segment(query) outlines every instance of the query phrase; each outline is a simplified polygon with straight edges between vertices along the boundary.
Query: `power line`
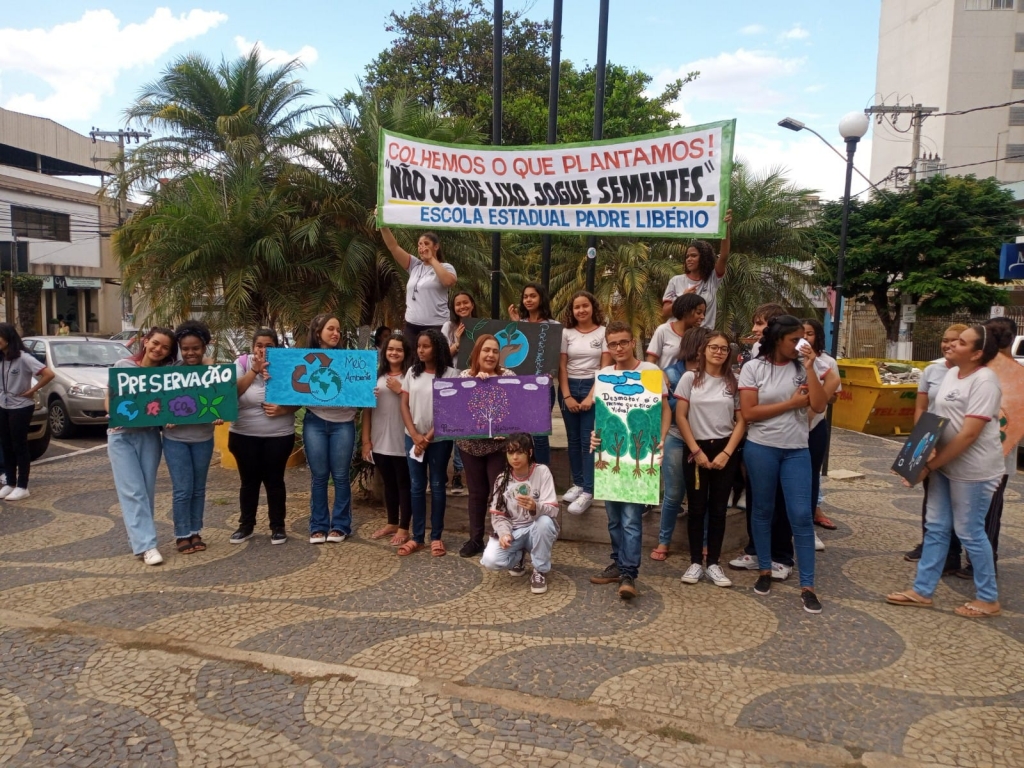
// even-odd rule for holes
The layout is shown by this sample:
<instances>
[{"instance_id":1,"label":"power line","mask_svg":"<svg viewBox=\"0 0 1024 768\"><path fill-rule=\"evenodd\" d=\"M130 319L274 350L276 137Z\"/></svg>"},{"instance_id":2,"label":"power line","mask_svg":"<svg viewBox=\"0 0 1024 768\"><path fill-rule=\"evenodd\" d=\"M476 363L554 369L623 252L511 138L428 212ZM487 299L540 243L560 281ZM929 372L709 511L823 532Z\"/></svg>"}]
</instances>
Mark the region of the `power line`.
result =
<instances>
[{"instance_id":1,"label":"power line","mask_svg":"<svg viewBox=\"0 0 1024 768\"><path fill-rule=\"evenodd\" d=\"M930 117L951 116L957 116L985 110L1002 108L1020 104L1024 104L1024 99L1006 102L999 104L982 106L961 110L936 113L929 115Z\"/></svg>"}]
</instances>

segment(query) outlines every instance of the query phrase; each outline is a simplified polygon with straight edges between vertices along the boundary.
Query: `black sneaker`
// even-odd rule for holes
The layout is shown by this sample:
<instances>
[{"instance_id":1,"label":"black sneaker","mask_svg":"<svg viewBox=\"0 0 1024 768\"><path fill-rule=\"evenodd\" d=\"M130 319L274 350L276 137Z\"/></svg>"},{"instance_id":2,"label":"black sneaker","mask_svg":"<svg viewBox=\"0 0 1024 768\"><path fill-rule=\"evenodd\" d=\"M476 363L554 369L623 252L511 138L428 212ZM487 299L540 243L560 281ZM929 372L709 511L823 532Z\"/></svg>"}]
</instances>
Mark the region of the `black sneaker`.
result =
<instances>
[{"instance_id":1,"label":"black sneaker","mask_svg":"<svg viewBox=\"0 0 1024 768\"><path fill-rule=\"evenodd\" d=\"M243 543L254 536L254 532L252 529L238 528L229 538L229 542L232 544L239 544Z\"/></svg>"},{"instance_id":2,"label":"black sneaker","mask_svg":"<svg viewBox=\"0 0 1024 768\"><path fill-rule=\"evenodd\" d=\"M273 531L271 535L271 544L276 545L284 544L287 540L287 535L283 529L279 529Z\"/></svg>"},{"instance_id":3,"label":"black sneaker","mask_svg":"<svg viewBox=\"0 0 1024 768\"><path fill-rule=\"evenodd\" d=\"M612 563L600 573L590 577L591 584L607 584L620 582L621 574L617 565Z\"/></svg>"},{"instance_id":4,"label":"black sneaker","mask_svg":"<svg viewBox=\"0 0 1024 768\"><path fill-rule=\"evenodd\" d=\"M461 478L461 474L457 473L453 475L451 483L451 494L457 496L466 495L466 489Z\"/></svg>"},{"instance_id":5,"label":"black sneaker","mask_svg":"<svg viewBox=\"0 0 1024 768\"><path fill-rule=\"evenodd\" d=\"M971 563L967 563L964 567L960 569L955 572L955 576L962 579L969 580L974 580L974 575L973 566Z\"/></svg>"},{"instance_id":6,"label":"black sneaker","mask_svg":"<svg viewBox=\"0 0 1024 768\"><path fill-rule=\"evenodd\" d=\"M483 551L483 545L473 540L469 540L463 545L459 551L459 556L463 558L467 558L475 556Z\"/></svg>"},{"instance_id":7,"label":"black sneaker","mask_svg":"<svg viewBox=\"0 0 1024 768\"><path fill-rule=\"evenodd\" d=\"M526 573L525 554L521 552L520 557L517 563L508 569L508 574L513 577L523 577Z\"/></svg>"},{"instance_id":8,"label":"black sneaker","mask_svg":"<svg viewBox=\"0 0 1024 768\"><path fill-rule=\"evenodd\" d=\"M760 574L753 588L756 593L762 595L769 595L771 590L772 582L771 574Z\"/></svg>"},{"instance_id":9,"label":"black sneaker","mask_svg":"<svg viewBox=\"0 0 1024 768\"><path fill-rule=\"evenodd\" d=\"M618 592L618 596L624 600L631 600L637 596L637 591L633 577L625 576L625 575L620 578Z\"/></svg>"},{"instance_id":10,"label":"black sneaker","mask_svg":"<svg viewBox=\"0 0 1024 768\"><path fill-rule=\"evenodd\" d=\"M919 544L914 548L904 554L904 559L909 562L916 562L921 559L923 544Z\"/></svg>"},{"instance_id":11,"label":"black sneaker","mask_svg":"<svg viewBox=\"0 0 1024 768\"><path fill-rule=\"evenodd\" d=\"M809 613L814 614L820 614L822 611L822 606L815 593L811 590L802 590L801 597L804 610Z\"/></svg>"}]
</instances>

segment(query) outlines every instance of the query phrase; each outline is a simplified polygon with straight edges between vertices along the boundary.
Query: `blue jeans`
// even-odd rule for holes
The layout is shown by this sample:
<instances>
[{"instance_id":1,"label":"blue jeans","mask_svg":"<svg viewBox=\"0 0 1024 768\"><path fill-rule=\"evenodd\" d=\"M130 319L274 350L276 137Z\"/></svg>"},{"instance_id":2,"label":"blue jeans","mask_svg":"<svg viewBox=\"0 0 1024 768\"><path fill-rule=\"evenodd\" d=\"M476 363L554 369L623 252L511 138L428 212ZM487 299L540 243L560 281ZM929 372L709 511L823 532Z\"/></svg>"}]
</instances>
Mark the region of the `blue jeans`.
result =
<instances>
[{"instance_id":1,"label":"blue jeans","mask_svg":"<svg viewBox=\"0 0 1024 768\"><path fill-rule=\"evenodd\" d=\"M685 443L681 438L668 434L665 440L662 465L662 478L664 485L664 492L660 523L659 544L666 546L670 545L685 492L685 481L684 466L688 452Z\"/></svg>"},{"instance_id":2,"label":"blue jeans","mask_svg":"<svg viewBox=\"0 0 1024 768\"><path fill-rule=\"evenodd\" d=\"M429 471L429 481L431 493L431 541L438 541L442 538L446 505L445 487L447 479L447 467L454 444L451 440L429 443L422 462L407 457L411 483L412 528L411 534L414 541L421 544L425 543L426 507L426 490ZM413 443L411 437L405 436L406 453L413 448Z\"/></svg>"},{"instance_id":3,"label":"blue jeans","mask_svg":"<svg viewBox=\"0 0 1024 768\"><path fill-rule=\"evenodd\" d=\"M187 443L164 438L163 444L164 456L172 482L172 507L175 537L179 539L189 537L200 533L203 526L207 478L214 447L212 438L199 443Z\"/></svg>"},{"instance_id":4,"label":"blue jeans","mask_svg":"<svg viewBox=\"0 0 1024 768\"><path fill-rule=\"evenodd\" d=\"M453 449L452 459L454 472L460 474L464 471L464 467L460 453L456 445Z\"/></svg>"},{"instance_id":5,"label":"blue jeans","mask_svg":"<svg viewBox=\"0 0 1024 768\"><path fill-rule=\"evenodd\" d=\"M303 423L303 442L311 477L310 520L309 527L310 533L338 531L346 535L351 535L351 505L350 470L354 446L355 432L354 422L329 422L306 410ZM333 478L335 489L333 509L328 510L328 478Z\"/></svg>"},{"instance_id":6,"label":"blue jeans","mask_svg":"<svg viewBox=\"0 0 1024 768\"><path fill-rule=\"evenodd\" d=\"M941 470L929 475L929 484L923 548L913 589L924 597L932 597L940 580L948 552L951 530L955 531L970 558L973 568L977 599L986 602L997 602L998 593L992 547L985 530L985 519L993 496L1002 478L973 482L950 480Z\"/></svg>"},{"instance_id":7,"label":"blue jeans","mask_svg":"<svg viewBox=\"0 0 1024 768\"><path fill-rule=\"evenodd\" d=\"M162 451L160 430L154 428L128 429L108 435L107 448L117 494L124 522L133 554L139 555L158 546L155 522L155 495L156 477Z\"/></svg>"},{"instance_id":8,"label":"blue jeans","mask_svg":"<svg viewBox=\"0 0 1024 768\"><path fill-rule=\"evenodd\" d=\"M508 549L501 549L496 538L489 538L481 560L481 566L491 570L502 570L510 568L521 560L523 550L530 553L534 571L544 574L549 573L551 566L551 551L558 534L558 527L554 519L545 515L539 515L530 525L512 530L513 540Z\"/></svg>"},{"instance_id":9,"label":"blue jeans","mask_svg":"<svg viewBox=\"0 0 1024 768\"><path fill-rule=\"evenodd\" d=\"M639 504L605 500L604 504L608 517L608 527L612 548L611 557L619 569L621 575L637 578L641 558L642 542L642 517L645 505Z\"/></svg>"},{"instance_id":10,"label":"blue jeans","mask_svg":"<svg viewBox=\"0 0 1024 768\"><path fill-rule=\"evenodd\" d=\"M560 392L558 400L566 431L569 460L573 485L580 487L585 493L594 494L594 458L590 451L590 441L595 421L595 412L593 406L589 410L573 413L566 408ZM582 402L589 394L594 384L594 379L579 379L569 378L568 383L570 395L578 402Z\"/></svg>"},{"instance_id":11,"label":"blue jeans","mask_svg":"<svg viewBox=\"0 0 1024 768\"><path fill-rule=\"evenodd\" d=\"M550 444L548 435L533 435L534 447L534 456L536 463L549 466L551 458ZM550 390L549 412L554 405L556 396L553 386Z\"/></svg>"},{"instance_id":12,"label":"blue jeans","mask_svg":"<svg viewBox=\"0 0 1024 768\"><path fill-rule=\"evenodd\" d=\"M814 587L815 556L811 491L811 460L808 448L792 449L772 447L756 443L748 438L744 451L744 458L747 465L753 492L752 530L760 571L771 571L772 522L775 511L775 498L777 485L781 484L788 520L792 530L801 587Z\"/></svg>"}]
</instances>

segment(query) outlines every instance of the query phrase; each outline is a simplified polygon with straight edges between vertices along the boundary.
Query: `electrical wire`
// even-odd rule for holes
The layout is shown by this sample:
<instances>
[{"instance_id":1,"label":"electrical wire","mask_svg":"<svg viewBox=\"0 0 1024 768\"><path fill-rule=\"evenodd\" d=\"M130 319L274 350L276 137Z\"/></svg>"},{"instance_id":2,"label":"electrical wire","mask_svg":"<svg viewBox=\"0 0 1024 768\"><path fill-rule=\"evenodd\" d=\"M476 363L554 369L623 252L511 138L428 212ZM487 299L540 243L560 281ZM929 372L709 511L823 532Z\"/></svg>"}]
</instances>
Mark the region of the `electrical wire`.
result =
<instances>
[{"instance_id":1,"label":"electrical wire","mask_svg":"<svg viewBox=\"0 0 1024 768\"><path fill-rule=\"evenodd\" d=\"M933 117L956 116L968 114L975 112L992 109L996 109L1015 105L1024 104L1024 99L997 104L982 106L966 109L946 112L932 113L923 116L928 117Z\"/></svg>"}]
</instances>

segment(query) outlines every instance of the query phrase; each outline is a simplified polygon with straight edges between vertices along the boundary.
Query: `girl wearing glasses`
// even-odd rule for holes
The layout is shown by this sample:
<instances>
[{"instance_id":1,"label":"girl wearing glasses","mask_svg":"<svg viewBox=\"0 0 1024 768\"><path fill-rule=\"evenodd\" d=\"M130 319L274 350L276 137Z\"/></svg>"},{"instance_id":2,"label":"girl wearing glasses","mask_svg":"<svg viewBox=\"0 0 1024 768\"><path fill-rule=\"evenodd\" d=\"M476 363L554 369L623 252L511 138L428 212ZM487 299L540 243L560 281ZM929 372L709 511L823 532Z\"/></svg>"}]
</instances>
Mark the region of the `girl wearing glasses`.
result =
<instances>
[{"instance_id":1,"label":"girl wearing glasses","mask_svg":"<svg viewBox=\"0 0 1024 768\"><path fill-rule=\"evenodd\" d=\"M380 231L385 244L398 265L409 273L406 289L406 307L404 335L413 340L421 331L431 328L439 330L449 319L448 290L457 283L456 270L452 265L444 262L439 237L431 232L424 233L417 241L417 256L413 256L401 247L388 227L381 227Z\"/></svg>"}]
</instances>

